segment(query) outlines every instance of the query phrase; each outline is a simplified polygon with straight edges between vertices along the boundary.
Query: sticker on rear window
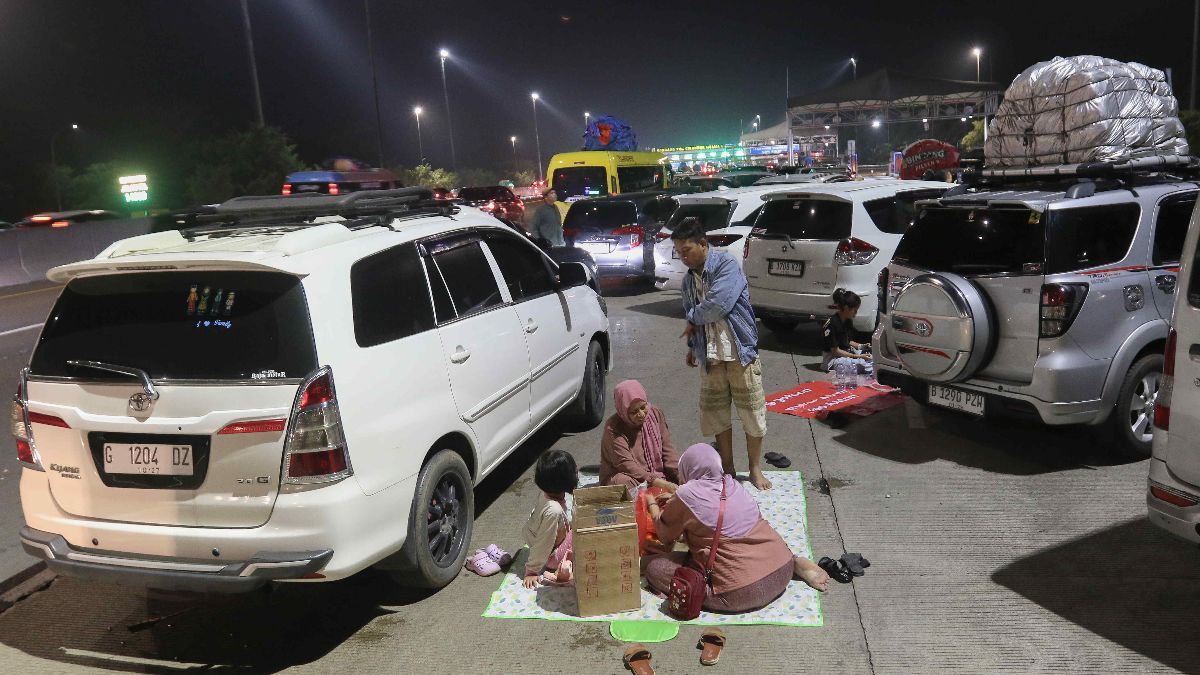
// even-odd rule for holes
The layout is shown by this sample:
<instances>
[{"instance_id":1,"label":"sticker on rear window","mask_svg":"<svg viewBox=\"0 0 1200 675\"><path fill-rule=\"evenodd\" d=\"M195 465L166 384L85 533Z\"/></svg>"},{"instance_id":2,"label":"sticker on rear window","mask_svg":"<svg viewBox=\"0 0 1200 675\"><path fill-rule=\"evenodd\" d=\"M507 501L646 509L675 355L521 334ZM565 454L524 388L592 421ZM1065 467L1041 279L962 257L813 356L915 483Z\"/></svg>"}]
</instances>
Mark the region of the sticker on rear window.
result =
<instances>
[{"instance_id":1,"label":"sticker on rear window","mask_svg":"<svg viewBox=\"0 0 1200 675\"><path fill-rule=\"evenodd\" d=\"M256 380L261 379L287 378L286 372L272 369L252 373L251 378Z\"/></svg>"}]
</instances>

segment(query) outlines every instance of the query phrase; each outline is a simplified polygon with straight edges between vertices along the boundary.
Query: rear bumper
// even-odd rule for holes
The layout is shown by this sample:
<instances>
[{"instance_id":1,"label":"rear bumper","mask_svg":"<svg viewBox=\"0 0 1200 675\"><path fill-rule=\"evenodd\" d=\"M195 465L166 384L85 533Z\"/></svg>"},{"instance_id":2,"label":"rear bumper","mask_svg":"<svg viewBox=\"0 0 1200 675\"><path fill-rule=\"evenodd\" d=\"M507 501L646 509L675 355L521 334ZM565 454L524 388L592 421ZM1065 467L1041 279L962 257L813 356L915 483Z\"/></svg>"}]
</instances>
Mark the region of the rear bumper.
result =
<instances>
[{"instance_id":1,"label":"rear bumper","mask_svg":"<svg viewBox=\"0 0 1200 675\"><path fill-rule=\"evenodd\" d=\"M764 288L751 283L751 296L756 315L792 319L802 319L822 321L834 314L832 295L833 289L826 293L806 293L776 290ZM857 331L868 333L874 330L877 304L877 296L874 288L866 289L851 289L860 296L862 303L854 322L854 327Z\"/></svg>"},{"instance_id":2,"label":"rear bumper","mask_svg":"<svg viewBox=\"0 0 1200 675\"><path fill-rule=\"evenodd\" d=\"M1153 524L1186 541L1200 545L1200 505L1189 507L1181 507L1159 500L1150 493L1149 484L1156 483L1167 489L1197 496L1200 490L1177 479L1162 460L1153 457L1150 462L1149 475L1146 498L1148 517Z\"/></svg>"},{"instance_id":3,"label":"rear bumper","mask_svg":"<svg viewBox=\"0 0 1200 675\"><path fill-rule=\"evenodd\" d=\"M334 554L331 549L299 552L260 552L242 561L223 562L171 560L96 552L72 548L64 537L25 526L20 531L21 544L26 552L45 561L48 567L57 574L125 585L201 593L238 593L250 591L272 580L297 579L312 575L324 569Z\"/></svg>"}]
</instances>

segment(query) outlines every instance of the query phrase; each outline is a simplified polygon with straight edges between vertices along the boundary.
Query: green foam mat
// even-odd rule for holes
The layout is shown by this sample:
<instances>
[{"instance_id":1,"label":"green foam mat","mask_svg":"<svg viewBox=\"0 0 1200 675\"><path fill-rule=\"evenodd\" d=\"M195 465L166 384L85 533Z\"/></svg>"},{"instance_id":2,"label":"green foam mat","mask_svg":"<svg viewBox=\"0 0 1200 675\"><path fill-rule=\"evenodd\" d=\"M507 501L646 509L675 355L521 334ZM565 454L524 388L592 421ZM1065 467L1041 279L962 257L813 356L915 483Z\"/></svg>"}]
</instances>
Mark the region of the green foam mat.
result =
<instances>
[{"instance_id":1,"label":"green foam mat","mask_svg":"<svg viewBox=\"0 0 1200 675\"><path fill-rule=\"evenodd\" d=\"M663 600L648 590L643 579L642 605L638 610L590 617L579 617L574 587L540 586L534 589L524 589L520 575L528 549L522 549L509 569L513 572L505 574L498 589L492 595L483 617L577 621L663 622L678 623L662 610ZM767 474L775 488L762 494L747 483L742 483L758 501L762 514L780 534L793 552L812 558L807 532L807 512L802 475L797 471L771 471ZM774 625L804 627L819 627L824 624L819 593L799 580L792 580L783 595L761 610L739 614L725 614L702 612L698 618L685 623L704 625Z\"/></svg>"},{"instance_id":2,"label":"green foam mat","mask_svg":"<svg viewBox=\"0 0 1200 675\"><path fill-rule=\"evenodd\" d=\"M610 623L610 634L614 639L624 642L651 643L665 642L675 638L679 631L679 623L674 621L638 620L615 620Z\"/></svg>"}]
</instances>

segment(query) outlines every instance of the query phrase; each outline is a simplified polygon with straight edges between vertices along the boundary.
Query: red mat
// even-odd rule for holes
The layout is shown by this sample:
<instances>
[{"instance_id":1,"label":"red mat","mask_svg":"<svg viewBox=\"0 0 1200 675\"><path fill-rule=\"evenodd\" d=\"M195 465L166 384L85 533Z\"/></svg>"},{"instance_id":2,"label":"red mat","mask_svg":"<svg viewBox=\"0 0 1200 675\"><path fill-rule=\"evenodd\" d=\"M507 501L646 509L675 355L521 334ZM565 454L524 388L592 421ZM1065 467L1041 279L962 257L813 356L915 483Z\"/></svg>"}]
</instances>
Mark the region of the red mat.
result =
<instances>
[{"instance_id":1,"label":"red mat","mask_svg":"<svg viewBox=\"0 0 1200 675\"><path fill-rule=\"evenodd\" d=\"M831 412L839 412L861 416L867 416L897 405L903 401L903 395L896 389L879 385L873 387L861 386L854 389L838 392L832 383L825 381L812 381L789 390L779 392L766 396L766 406L768 411L812 419L823 419Z\"/></svg>"}]
</instances>

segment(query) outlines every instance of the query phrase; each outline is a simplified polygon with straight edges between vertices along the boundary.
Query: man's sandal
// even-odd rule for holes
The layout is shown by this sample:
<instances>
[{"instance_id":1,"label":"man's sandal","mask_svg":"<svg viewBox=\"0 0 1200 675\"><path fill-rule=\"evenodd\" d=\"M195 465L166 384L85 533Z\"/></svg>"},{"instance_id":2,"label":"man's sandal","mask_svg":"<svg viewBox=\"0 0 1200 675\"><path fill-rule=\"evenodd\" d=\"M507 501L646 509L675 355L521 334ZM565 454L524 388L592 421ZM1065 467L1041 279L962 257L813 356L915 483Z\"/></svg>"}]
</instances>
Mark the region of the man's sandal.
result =
<instances>
[{"instance_id":1,"label":"man's sandal","mask_svg":"<svg viewBox=\"0 0 1200 675\"><path fill-rule=\"evenodd\" d=\"M626 650L623 657L624 667L636 675L653 675L655 671L651 665L651 652L643 645L639 643L631 644Z\"/></svg>"},{"instance_id":2,"label":"man's sandal","mask_svg":"<svg viewBox=\"0 0 1200 675\"><path fill-rule=\"evenodd\" d=\"M697 649L701 649L700 663L705 666L710 666L715 665L719 662L720 653L726 642L726 636L719 628L709 628L704 631L697 645Z\"/></svg>"}]
</instances>

